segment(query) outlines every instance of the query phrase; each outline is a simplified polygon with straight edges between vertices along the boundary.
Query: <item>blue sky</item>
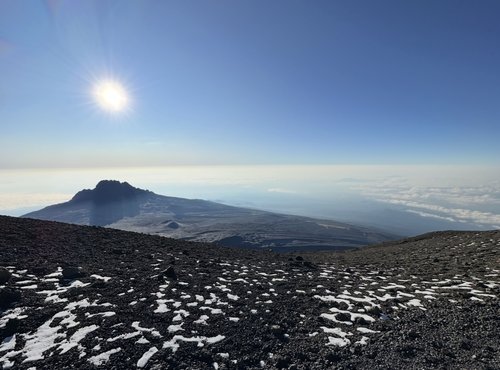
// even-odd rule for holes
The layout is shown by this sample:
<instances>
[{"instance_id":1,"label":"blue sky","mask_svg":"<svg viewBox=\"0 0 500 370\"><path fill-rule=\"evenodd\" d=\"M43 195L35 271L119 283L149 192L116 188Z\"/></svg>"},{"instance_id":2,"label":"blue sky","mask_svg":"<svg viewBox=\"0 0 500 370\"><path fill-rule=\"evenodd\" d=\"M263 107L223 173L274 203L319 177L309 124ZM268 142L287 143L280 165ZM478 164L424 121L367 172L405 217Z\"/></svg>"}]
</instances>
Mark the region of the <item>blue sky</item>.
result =
<instances>
[{"instance_id":1,"label":"blue sky","mask_svg":"<svg viewBox=\"0 0 500 370\"><path fill-rule=\"evenodd\" d=\"M499 164L500 154L500 3L496 1L184 1L32 1L0 0L0 168L43 167L147 166L197 164ZM113 117L97 109L90 92L95 82L110 76L122 82L129 89L133 105L127 113Z\"/></svg>"}]
</instances>

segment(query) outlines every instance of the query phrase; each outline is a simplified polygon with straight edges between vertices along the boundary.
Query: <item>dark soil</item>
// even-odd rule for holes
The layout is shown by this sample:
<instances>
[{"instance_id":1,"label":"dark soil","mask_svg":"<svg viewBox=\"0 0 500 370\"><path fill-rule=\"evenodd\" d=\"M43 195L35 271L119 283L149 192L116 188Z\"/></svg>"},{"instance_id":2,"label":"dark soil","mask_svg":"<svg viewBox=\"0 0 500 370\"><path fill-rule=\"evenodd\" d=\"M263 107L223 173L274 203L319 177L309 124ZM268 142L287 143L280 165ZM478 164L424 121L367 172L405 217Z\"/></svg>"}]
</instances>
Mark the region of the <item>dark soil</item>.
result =
<instances>
[{"instance_id":1,"label":"dark soil","mask_svg":"<svg viewBox=\"0 0 500 370\"><path fill-rule=\"evenodd\" d=\"M0 267L5 267L12 275L0 288L0 300L0 364L17 369L55 369L80 368L130 369L142 364L151 369L500 369L500 232L442 232L350 252L334 253L277 254L272 252L225 248L97 227L88 227L27 219L0 217ZM152 348L158 349L147 362L139 360ZM114 349L108 361L99 361L99 355ZM83 336L80 330L87 328L90 332Z\"/></svg>"}]
</instances>

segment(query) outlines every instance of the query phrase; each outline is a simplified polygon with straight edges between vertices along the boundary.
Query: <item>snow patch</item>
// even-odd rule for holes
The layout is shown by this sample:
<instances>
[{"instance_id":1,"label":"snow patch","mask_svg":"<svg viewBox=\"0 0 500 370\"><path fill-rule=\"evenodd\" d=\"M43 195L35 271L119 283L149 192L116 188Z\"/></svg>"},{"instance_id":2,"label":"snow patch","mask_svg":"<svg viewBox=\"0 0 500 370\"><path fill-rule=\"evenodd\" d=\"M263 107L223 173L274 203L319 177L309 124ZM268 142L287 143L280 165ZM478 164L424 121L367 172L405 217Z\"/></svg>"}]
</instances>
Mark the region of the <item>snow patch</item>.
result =
<instances>
[{"instance_id":1,"label":"snow patch","mask_svg":"<svg viewBox=\"0 0 500 370\"><path fill-rule=\"evenodd\" d=\"M148 351L144 353L140 359L138 360L137 365L138 368L142 368L146 366L147 363L150 359L158 350L156 347L151 347Z\"/></svg>"}]
</instances>

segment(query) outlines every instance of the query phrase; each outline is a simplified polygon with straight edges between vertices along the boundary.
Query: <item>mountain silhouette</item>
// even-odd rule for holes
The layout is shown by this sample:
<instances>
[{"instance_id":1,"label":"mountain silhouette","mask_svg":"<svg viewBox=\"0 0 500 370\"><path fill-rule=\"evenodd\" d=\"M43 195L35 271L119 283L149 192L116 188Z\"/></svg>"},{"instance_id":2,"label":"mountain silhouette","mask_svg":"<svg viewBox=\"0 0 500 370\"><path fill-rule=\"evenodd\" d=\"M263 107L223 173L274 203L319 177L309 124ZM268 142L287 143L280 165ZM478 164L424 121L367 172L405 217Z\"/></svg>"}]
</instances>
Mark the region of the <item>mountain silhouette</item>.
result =
<instances>
[{"instance_id":1,"label":"mountain silhouette","mask_svg":"<svg viewBox=\"0 0 500 370\"><path fill-rule=\"evenodd\" d=\"M159 195L149 191L133 187L129 183L110 180L99 181L95 189L79 191L70 201L52 206L24 215L24 217L64 222L83 225L101 226L171 237L179 239L219 243L226 246L249 248L270 248L276 250L348 249L386 241L397 237L377 230L346 224L330 220L320 220L306 217L282 214L230 206L205 200L179 198Z\"/></svg>"}]
</instances>

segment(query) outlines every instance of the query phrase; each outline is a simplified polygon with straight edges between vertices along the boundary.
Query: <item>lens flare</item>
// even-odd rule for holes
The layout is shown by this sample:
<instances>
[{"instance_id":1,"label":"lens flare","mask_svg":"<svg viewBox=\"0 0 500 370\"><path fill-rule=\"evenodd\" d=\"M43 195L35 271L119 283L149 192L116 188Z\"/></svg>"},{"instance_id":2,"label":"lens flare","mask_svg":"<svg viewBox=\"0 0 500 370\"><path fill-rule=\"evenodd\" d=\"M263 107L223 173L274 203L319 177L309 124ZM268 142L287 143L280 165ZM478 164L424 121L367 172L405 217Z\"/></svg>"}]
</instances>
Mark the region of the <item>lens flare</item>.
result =
<instances>
[{"instance_id":1,"label":"lens flare","mask_svg":"<svg viewBox=\"0 0 500 370\"><path fill-rule=\"evenodd\" d=\"M129 94L123 85L115 80L108 79L97 82L95 85L92 92L94 99L100 108L111 113L118 113L126 110L130 102Z\"/></svg>"}]
</instances>

